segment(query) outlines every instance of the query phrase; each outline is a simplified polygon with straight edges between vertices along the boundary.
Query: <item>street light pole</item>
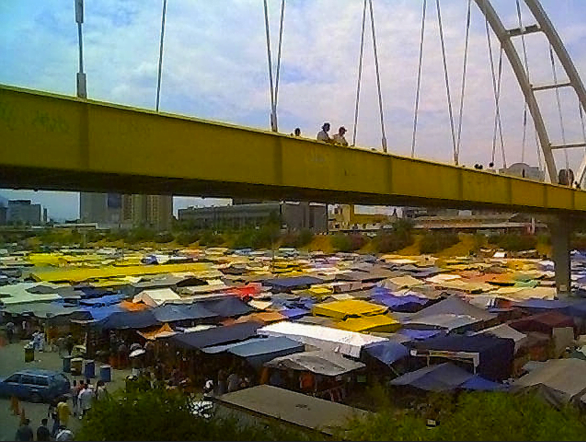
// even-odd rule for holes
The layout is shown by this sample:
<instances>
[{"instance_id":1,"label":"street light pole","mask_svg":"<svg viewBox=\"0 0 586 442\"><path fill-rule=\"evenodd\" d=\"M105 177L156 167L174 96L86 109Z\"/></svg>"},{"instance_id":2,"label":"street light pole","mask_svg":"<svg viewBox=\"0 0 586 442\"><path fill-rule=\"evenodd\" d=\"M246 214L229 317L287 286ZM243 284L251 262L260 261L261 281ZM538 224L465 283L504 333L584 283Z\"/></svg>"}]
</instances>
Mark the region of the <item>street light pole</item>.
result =
<instances>
[{"instance_id":1,"label":"street light pole","mask_svg":"<svg viewBox=\"0 0 586 442\"><path fill-rule=\"evenodd\" d=\"M78 31L79 59L79 71L77 74L77 94L78 98L87 98L87 91L86 74L84 73L83 62L83 37L82 33L83 15L84 5L83 0L75 0L75 15Z\"/></svg>"}]
</instances>

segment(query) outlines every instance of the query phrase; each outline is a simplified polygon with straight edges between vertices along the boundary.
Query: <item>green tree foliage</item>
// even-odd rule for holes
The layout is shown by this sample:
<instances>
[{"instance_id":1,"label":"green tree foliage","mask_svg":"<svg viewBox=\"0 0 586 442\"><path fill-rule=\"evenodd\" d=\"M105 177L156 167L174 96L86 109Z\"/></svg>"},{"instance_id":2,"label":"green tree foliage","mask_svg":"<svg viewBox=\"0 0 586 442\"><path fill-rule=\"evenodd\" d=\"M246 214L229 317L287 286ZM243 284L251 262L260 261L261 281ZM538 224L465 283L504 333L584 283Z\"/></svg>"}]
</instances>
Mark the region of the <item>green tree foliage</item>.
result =
<instances>
[{"instance_id":1,"label":"green tree foliage","mask_svg":"<svg viewBox=\"0 0 586 442\"><path fill-rule=\"evenodd\" d=\"M288 232L281 236L281 247L289 247L300 248L308 245L314 239L314 234L308 229L304 229L298 232Z\"/></svg>"},{"instance_id":2,"label":"green tree foliage","mask_svg":"<svg viewBox=\"0 0 586 442\"><path fill-rule=\"evenodd\" d=\"M177 234L175 238L176 242L182 246L186 246L195 242L199 240L200 236L198 232L192 232L182 231Z\"/></svg>"},{"instance_id":3,"label":"green tree foliage","mask_svg":"<svg viewBox=\"0 0 586 442\"><path fill-rule=\"evenodd\" d=\"M412 234L413 226L410 220L400 219L393 224L393 228L391 232L382 231L378 233L374 240L375 248L378 252L383 253L393 252L402 249L411 245L414 241Z\"/></svg>"},{"instance_id":4,"label":"green tree foliage","mask_svg":"<svg viewBox=\"0 0 586 442\"><path fill-rule=\"evenodd\" d=\"M361 248L365 245L368 240L364 235L358 233L344 234L340 233L333 236L331 240L332 247L337 251L342 252L352 252L357 250Z\"/></svg>"},{"instance_id":5,"label":"green tree foliage","mask_svg":"<svg viewBox=\"0 0 586 442\"><path fill-rule=\"evenodd\" d=\"M538 398L532 395L514 395L506 393L473 392L475 393L461 393L458 397L443 392L423 413L417 413L411 410L395 410L389 407L362 420L357 419L350 425L351 431L345 435L352 440L438 440L442 441L465 440L471 441L494 440L542 440L546 441L569 440L586 440L586 426L576 410L568 407L562 410L556 410ZM433 418L440 424L434 428L426 428L426 418Z\"/></svg>"},{"instance_id":6,"label":"green tree foliage","mask_svg":"<svg viewBox=\"0 0 586 442\"><path fill-rule=\"evenodd\" d=\"M96 402L91 411L82 421L82 427L76 435L76 440L119 440L123 441L146 440L297 440L310 440L307 434L280 426L264 424L257 420L237 420L232 417L223 417L215 416L208 420L198 417L192 413L188 397L180 393L158 388L144 392L120 392L109 398Z\"/></svg>"},{"instance_id":7,"label":"green tree foliage","mask_svg":"<svg viewBox=\"0 0 586 442\"><path fill-rule=\"evenodd\" d=\"M458 243L459 242L459 238L457 233L444 232L440 232L428 231L423 237L420 244L420 249L421 253L434 253L438 252Z\"/></svg>"},{"instance_id":8,"label":"green tree foliage","mask_svg":"<svg viewBox=\"0 0 586 442\"><path fill-rule=\"evenodd\" d=\"M132 244L135 244L139 242L146 241L151 241L155 239L156 232L150 228L144 227L138 227L130 231L126 239L124 240Z\"/></svg>"},{"instance_id":9,"label":"green tree foliage","mask_svg":"<svg viewBox=\"0 0 586 442\"><path fill-rule=\"evenodd\" d=\"M157 243L166 243L170 242L174 240L174 236L169 232L163 232L155 235L154 240Z\"/></svg>"},{"instance_id":10,"label":"green tree foliage","mask_svg":"<svg viewBox=\"0 0 586 442\"><path fill-rule=\"evenodd\" d=\"M521 251L533 249L537 246L537 238L535 235L507 233L509 234L493 235L489 236L489 243L497 246L507 251Z\"/></svg>"},{"instance_id":11,"label":"green tree foliage","mask_svg":"<svg viewBox=\"0 0 586 442\"><path fill-rule=\"evenodd\" d=\"M214 231L206 230L201 233L199 240L199 244L203 246L209 247L218 246L224 243L224 239L222 235Z\"/></svg>"}]
</instances>

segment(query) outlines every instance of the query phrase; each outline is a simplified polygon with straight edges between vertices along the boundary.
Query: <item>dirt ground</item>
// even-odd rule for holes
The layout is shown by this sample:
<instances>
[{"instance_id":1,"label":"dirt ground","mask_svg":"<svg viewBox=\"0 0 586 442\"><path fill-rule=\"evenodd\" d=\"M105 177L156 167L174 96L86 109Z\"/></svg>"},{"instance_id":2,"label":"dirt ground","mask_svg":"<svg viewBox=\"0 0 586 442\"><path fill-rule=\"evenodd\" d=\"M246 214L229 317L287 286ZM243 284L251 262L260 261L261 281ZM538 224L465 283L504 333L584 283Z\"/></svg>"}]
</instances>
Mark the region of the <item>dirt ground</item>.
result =
<instances>
[{"instance_id":1,"label":"dirt ground","mask_svg":"<svg viewBox=\"0 0 586 442\"><path fill-rule=\"evenodd\" d=\"M35 352L35 361L27 363L24 360L24 346L26 341L0 347L0 377L6 377L21 369L38 368L60 371L62 370L62 361L57 352ZM19 422L19 417L13 415L10 409L10 398L0 398L0 441L14 440L15 435ZM38 404L21 401L21 408L24 408L26 417L31 420L31 427L36 436L36 430L40 423L42 418L46 417L49 405L44 403ZM112 370L112 382L106 384L108 391L113 392L124 385L125 378L130 374L130 370ZM79 428L81 421L71 416L69 427L74 433ZM68 373L64 373L71 382L74 378ZM96 368L96 374L99 375L99 362ZM93 384L99 379L95 378L91 380ZM49 418L49 429L53 423ZM79 381L80 377L74 377Z\"/></svg>"}]
</instances>

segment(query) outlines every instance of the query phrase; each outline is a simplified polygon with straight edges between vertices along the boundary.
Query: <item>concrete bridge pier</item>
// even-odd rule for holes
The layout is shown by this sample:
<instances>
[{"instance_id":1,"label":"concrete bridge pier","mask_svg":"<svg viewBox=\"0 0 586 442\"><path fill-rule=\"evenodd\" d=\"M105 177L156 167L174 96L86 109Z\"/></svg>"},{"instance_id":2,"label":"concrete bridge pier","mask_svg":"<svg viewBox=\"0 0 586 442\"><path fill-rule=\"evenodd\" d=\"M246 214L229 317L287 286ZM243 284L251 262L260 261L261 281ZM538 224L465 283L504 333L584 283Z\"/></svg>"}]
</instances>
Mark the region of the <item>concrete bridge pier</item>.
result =
<instances>
[{"instance_id":1,"label":"concrete bridge pier","mask_svg":"<svg viewBox=\"0 0 586 442\"><path fill-rule=\"evenodd\" d=\"M570 250L570 239L573 227L570 217L563 215L559 215L552 218L550 222L548 223L551 235L552 252L555 270L555 282L558 295L566 295L570 293L571 289L571 273Z\"/></svg>"}]
</instances>

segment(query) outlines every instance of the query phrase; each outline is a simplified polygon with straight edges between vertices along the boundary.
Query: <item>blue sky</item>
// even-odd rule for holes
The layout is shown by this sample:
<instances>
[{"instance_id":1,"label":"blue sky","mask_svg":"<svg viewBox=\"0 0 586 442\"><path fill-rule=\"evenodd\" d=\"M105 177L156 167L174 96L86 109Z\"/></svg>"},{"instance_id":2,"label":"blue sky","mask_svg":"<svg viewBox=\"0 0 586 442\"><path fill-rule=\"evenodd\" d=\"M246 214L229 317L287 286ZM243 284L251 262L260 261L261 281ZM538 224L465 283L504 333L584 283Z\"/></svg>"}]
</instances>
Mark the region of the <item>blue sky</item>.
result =
<instances>
[{"instance_id":1,"label":"blue sky","mask_svg":"<svg viewBox=\"0 0 586 442\"><path fill-rule=\"evenodd\" d=\"M264 128L268 128L269 100L262 0L168 0L168 10L160 110ZM315 136L323 120L331 121L333 126L352 127L360 34L361 0L287 0L279 106L280 130L290 132L298 125L307 136ZM162 0L97 0L86 3L84 31L85 63L89 98L148 108L154 108ZM0 83L74 95L77 66L77 35L72 1L44 0L8 0L0 3ZM392 152L409 155L410 150L422 0L374 0L374 4L388 144ZM468 77L463 123L461 160L465 164L490 162L494 106L483 17L473 4ZM420 121L416 156L450 162L452 152L441 63L435 1L428 0ZM586 0L542 0L544 5L581 73L586 70ZM441 0L454 104L459 100L465 25L466 0ZM505 61L501 102L508 165L521 159L523 101L509 66ZM367 36L357 144L380 147L380 132L371 41ZM0 190L0 194L8 198L29 198L48 207L51 217L74 218L78 215L78 195L71 193ZM551 68L541 35L527 37L533 83L551 82ZM575 97L562 95L568 142L581 137ZM508 28L518 26L514 0L492 0ZM553 140L559 133L553 94L543 98ZM175 198L175 209L189 205L225 204L226 200L187 198ZM270 0L273 50L276 54L279 0ZM536 145L528 142L524 154L526 162L538 165ZM568 160L573 164L580 160L582 152L572 152ZM525 24L531 24L527 10L523 7Z\"/></svg>"}]
</instances>

